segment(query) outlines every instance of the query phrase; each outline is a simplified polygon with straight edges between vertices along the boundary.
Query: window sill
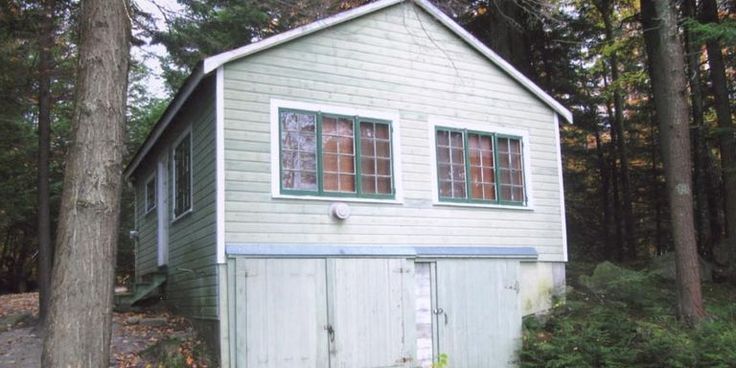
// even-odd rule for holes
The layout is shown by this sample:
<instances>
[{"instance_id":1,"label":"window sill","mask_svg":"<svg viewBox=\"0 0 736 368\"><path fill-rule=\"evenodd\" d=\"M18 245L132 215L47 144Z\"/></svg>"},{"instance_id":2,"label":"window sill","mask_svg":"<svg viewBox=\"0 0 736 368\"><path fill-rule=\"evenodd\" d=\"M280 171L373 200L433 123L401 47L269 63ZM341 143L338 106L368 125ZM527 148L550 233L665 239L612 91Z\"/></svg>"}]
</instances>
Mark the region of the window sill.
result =
<instances>
[{"instance_id":1,"label":"window sill","mask_svg":"<svg viewBox=\"0 0 736 368\"><path fill-rule=\"evenodd\" d=\"M175 217L171 220L171 224L173 224L186 217L193 212L193 209L191 208L186 211Z\"/></svg>"},{"instance_id":2,"label":"window sill","mask_svg":"<svg viewBox=\"0 0 736 368\"><path fill-rule=\"evenodd\" d=\"M358 197L326 196L302 195L280 194L274 194L271 199L286 199L309 200L337 202L367 203L396 204L403 204L403 201L398 199L363 198Z\"/></svg>"},{"instance_id":3,"label":"window sill","mask_svg":"<svg viewBox=\"0 0 736 368\"><path fill-rule=\"evenodd\" d=\"M457 202L446 202L434 200L433 205L436 206L462 207L488 208L501 209L505 209L523 211L534 211L533 206L508 205L496 204L471 203Z\"/></svg>"}]
</instances>

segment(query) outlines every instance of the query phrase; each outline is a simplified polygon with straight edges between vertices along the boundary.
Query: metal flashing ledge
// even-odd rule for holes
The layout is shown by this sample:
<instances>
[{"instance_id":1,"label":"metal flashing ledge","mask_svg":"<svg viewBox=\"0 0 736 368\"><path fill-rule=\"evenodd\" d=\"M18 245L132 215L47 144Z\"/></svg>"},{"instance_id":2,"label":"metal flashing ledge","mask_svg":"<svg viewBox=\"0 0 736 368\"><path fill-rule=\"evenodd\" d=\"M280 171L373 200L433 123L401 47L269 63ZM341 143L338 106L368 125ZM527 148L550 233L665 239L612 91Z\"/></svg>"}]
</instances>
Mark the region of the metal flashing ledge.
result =
<instances>
[{"instance_id":1,"label":"metal flashing ledge","mask_svg":"<svg viewBox=\"0 0 736 368\"><path fill-rule=\"evenodd\" d=\"M260 258L314 258L333 257L356 258L429 258L433 259L444 258L504 258L534 260L538 259L538 252L532 247L500 247L466 246L455 247L441 246L388 246L354 245L347 246L322 244L318 245L310 244L283 244L279 245L267 244L227 244L226 249L227 255L232 257L241 256Z\"/></svg>"}]
</instances>

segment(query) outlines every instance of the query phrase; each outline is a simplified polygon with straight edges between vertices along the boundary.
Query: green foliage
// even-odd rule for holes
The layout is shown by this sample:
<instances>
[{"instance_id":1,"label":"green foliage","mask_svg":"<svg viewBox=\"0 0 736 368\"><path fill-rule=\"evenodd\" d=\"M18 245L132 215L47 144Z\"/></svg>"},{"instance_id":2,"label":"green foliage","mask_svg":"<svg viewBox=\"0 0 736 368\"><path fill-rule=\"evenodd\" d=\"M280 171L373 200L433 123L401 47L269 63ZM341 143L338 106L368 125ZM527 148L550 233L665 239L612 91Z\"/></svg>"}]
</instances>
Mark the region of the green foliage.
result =
<instances>
[{"instance_id":1,"label":"green foliage","mask_svg":"<svg viewBox=\"0 0 736 368\"><path fill-rule=\"evenodd\" d=\"M432 364L432 368L448 368L449 360L449 356L445 353L441 353L438 358L438 361Z\"/></svg>"},{"instance_id":2,"label":"green foliage","mask_svg":"<svg viewBox=\"0 0 736 368\"><path fill-rule=\"evenodd\" d=\"M592 275L580 278L586 290L573 291L567 295L567 304L556 307L544 320L533 317L525 319L523 345L520 355L521 367L684 367L732 367L736 361L736 307L732 303L736 290L729 286L708 284L704 288L708 302L710 318L694 329L689 328L678 321L675 315L672 285L646 273L629 270L607 263L597 266ZM643 295L642 289L651 295L646 297L647 303L635 301Z\"/></svg>"},{"instance_id":3,"label":"green foliage","mask_svg":"<svg viewBox=\"0 0 736 368\"><path fill-rule=\"evenodd\" d=\"M702 23L694 19L686 19L684 22L684 26L689 28L694 33L696 37L695 41L703 43L712 40L718 40L726 44L732 45L736 44L736 20L730 19L725 19L719 23Z\"/></svg>"},{"instance_id":4,"label":"green foliage","mask_svg":"<svg viewBox=\"0 0 736 368\"><path fill-rule=\"evenodd\" d=\"M661 297L657 277L649 273L636 271L617 266L610 262L604 262L596 266L592 275L582 275L579 280L580 284L586 288L601 300L607 300L625 303L627 305L639 308L652 307L656 307Z\"/></svg>"}]
</instances>

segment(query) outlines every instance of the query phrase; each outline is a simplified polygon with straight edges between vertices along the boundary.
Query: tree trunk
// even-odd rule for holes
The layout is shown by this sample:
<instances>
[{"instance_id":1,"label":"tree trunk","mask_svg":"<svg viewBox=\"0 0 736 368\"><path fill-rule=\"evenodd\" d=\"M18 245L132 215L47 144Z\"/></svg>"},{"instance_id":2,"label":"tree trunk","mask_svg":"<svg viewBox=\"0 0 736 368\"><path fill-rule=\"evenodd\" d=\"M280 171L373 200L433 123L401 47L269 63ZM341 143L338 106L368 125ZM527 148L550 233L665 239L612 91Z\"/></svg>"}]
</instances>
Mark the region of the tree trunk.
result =
<instances>
[{"instance_id":1,"label":"tree trunk","mask_svg":"<svg viewBox=\"0 0 736 368\"><path fill-rule=\"evenodd\" d=\"M42 367L109 367L109 358L115 258L117 242L125 131L124 126L129 58L130 26L126 1L111 0L81 2L79 60L73 120L73 140L67 159L52 278L51 296L42 356Z\"/></svg>"},{"instance_id":2,"label":"tree trunk","mask_svg":"<svg viewBox=\"0 0 736 368\"><path fill-rule=\"evenodd\" d=\"M692 111L693 127L692 134L694 171L693 184L695 191L695 220L699 250L702 255L709 253L712 246L709 223L706 178L706 160L708 160L706 144L707 128L704 123L704 113L702 93L700 64L699 60L700 52L700 45L695 43L692 31L687 27L684 33L687 65ZM695 0L684 0L682 8L684 18L696 18L695 11L696 7Z\"/></svg>"},{"instance_id":3,"label":"tree trunk","mask_svg":"<svg viewBox=\"0 0 736 368\"><path fill-rule=\"evenodd\" d=\"M604 152L599 129L596 123L594 129L594 133L596 148L598 163L598 168L600 179L599 195L600 197L602 213L601 230L601 234L603 238L604 246L603 254L605 254L607 258L612 258L612 247L610 234L611 212L611 207L609 198L610 186L610 180L609 176L610 172Z\"/></svg>"},{"instance_id":4,"label":"tree trunk","mask_svg":"<svg viewBox=\"0 0 736 368\"><path fill-rule=\"evenodd\" d=\"M701 321L705 314L703 305L700 280L699 263L694 231L690 142L688 101L683 48L678 36L677 19L674 5L667 0L641 0L642 20L648 57L649 67L657 119L659 123L665 175L675 249L679 315L686 323L695 324Z\"/></svg>"},{"instance_id":5,"label":"tree trunk","mask_svg":"<svg viewBox=\"0 0 736 368\"><path fill-rule=\"evenodd\" d=\"M723 174L726 226L726 231L729 253L730 274L733 278L736 273L736 139L730 107L728 82L725 72L725 66L720 43L718 39L711 39L706 42L710 75L712 82L716 114L718 119L719 133L719 141ZM717 5L714 0L702 0L702 20L706 22L718 23Z\"/></svg>"},{"instance_id":6,"label":"tree trunk","mask_svg":"<svg viewBox=\"0 0 736 368\"><path fill-rule=\"evenodd\" d=\"M54 41L53 37L55 0L46 0L44 4L44 23L41 28L41 33L39 39L40 50L39 59L39 101L38 106L39 110L38 125L38 176L37 180L38 210L38 226L37 231L39 251L38 262L39 318L42 324L45 320L48 309L48 303L51 267L53 254L53 250L51 242L49 191L49 166L51 107L51 93L50 89L52 57L51 49Z\"/></svg>"},{"instance_id":7,"label":"tree trunk","mask_svg":"<svg viewBox=\"0 0 736 368\"><path fill-rule=\"evenodd\" d=\"M633 260L637 257L636 241L634 231L634 220L629 170L627 149L625 137L624 106L624 102L618 82L619 80L619 64L616 51L612 51L609 57L611 80L609 86L613 88L613 114L609 111L609 115L612 119L612 126L616 133L617 139L616 149L618 154L620 169L620 175L613 180L620 180L621 184L621 192L623 203L623 235L628 257ZM603 21L606 41L609 45L615 43L615 39L611 17L613 10L612 4L608 1L595 2Z\"/></svg>"}]
</instances>

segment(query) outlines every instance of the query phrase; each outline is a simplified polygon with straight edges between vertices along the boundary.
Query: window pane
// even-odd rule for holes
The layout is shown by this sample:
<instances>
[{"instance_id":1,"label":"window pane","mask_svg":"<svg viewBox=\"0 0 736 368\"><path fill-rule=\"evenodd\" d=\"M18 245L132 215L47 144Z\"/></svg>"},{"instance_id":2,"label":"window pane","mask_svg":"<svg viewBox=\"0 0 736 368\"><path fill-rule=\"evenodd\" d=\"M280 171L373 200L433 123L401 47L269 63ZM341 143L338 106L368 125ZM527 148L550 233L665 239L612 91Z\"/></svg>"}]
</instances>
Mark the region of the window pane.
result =
<instances>
[{"instance_id":1,"label":"window pane","mask_svg":"<svg viewBox=\"0 0 736 368\"><path fill-rule=\"evenodd\" d=\"M361 192L367 194L378 194L389 195L393 193L391 160L392 158L390 136L390 128L387 124L364 121L360 123L361 136L360 146L361 144Z\"/></svg>"},{"instance_id":2,"label":"window pane","mask_svg":"<svg viewBox=\"0 0 736 368\"><path fill-rule=\"evenodd\" d=\"M512 138L498 138L499 152L499 171L500 199L504 201L521 202L525 201L522 150L521 140Z\"/></svg>"},{"instance_id":3,"label":"window pane","mask_svg":"<svg viewBox=\"0 0 736 368\"><path fill-rule=\"evenodd\" d=\"M316 144L316 114L304 112L280 112L281 134L281 164L282 168L281 181L282 187L286 189L313 191L317 190L316 173L317 169Z\"/></svg>"},{"instance_id":4,"label":"window pane","mask_svg":"<svg viewBox=\"0 0 736 368\"><path fill-rule=\"evenodd\" d=\"M338 183L339 183L338 191L345 192L355 192L355 175L349 175L341 174L339 177Z\"/></svg>"},{"instance_id":5,"label":"window pane","mask_svg":"<svg viewBox=\"0 0 736 368\"><path fill-rule=\"evenodd\" d=\"M325 172L323 175L323 180L324 190L329 191L338 191L339 189L338 178L338 174Z\"/></svg>"},{"instance_id":6,"label":"window pane","mask_svg":"<svg viewBox=\"0 0 736 368\"><path fill-rule=\"evenodd\" d=\"M377 174L386 176L390 176L391 174L391 161L387 159L378 159L376 160L377 168Z\"/></svg>"},{"instance_id":7,"label":"window pane","mask_svg":"<svg viewBox=\"0 0 736 368\"><path fill-rule=\"evenodd\" d=\"M463 132L438 129L436 133L437 168L438 172L439 188L439 193L440 197L449 198L466 198L466 190L465 153Z\"/></svg>"},{"instance_id":8,"label":"window pane","mask_svg":"<svg viewBox=\"0 0 736 368\"><path fill-rule=\"evenodd\" d=\"M322 121L323 177L323 191L336 192L355 193L355 152L354 141L353 120L349 119L326 116L323 116Z\"/></svg>"},{"instance_id":9,"label":"window pane","mask_svg":"<svg viewBox=\"0 0 736 368\"><path fill-rule=\"evenodd\" d=\"M470 133L468 133L468 147L470 160L471 178L471 198L475 199L493 201L496 199L495 190L488 190L488 187L495 188L495 176L492 174L494 169L492 136Z\"/></svg>"},{"instance_id":10,"label":"window pane","mask_svg":"<svg viewBox=\"0 0 736 368\"><path fill-rule=\"evenodd\" d=\"M381 176L377 177L377 185L376 192L379 194L391 194L391 178L389 177L379 177Z\"/></svg>"},{"instance_id":11,"label":"window pane","mask_svg":"<svg viewBox=\"0 0 736 368\"><path fill-rule=\"evenodd\" d=\"M363 176L361 180L361 188L363 193L368 194L374 194L376 193L376 189L375 176L370 175L372 176Z\"/></svg>"},{"instance_id":12,"label":"window pane","mask_svg":"<svg viewBox=\"0 0 736 368\"><path fill-rule=\"evenodd\" d=\"M174 215L178 216L185 212L191 208L191 134L189 134L178 143L174 150L174 193Z\"/></svg>"},{"instance_id":13,"label":"window pane","mask_svg":"<svg viewBox=\"0 0 736 368\"><path fill-rule=\"evenodd\" d=\"M147 182L146 187L146 201L145 205L146 211L150 211L152 209L156 206L156 175L154 172L154 176Z\"/></svg>"}]
</instances>

